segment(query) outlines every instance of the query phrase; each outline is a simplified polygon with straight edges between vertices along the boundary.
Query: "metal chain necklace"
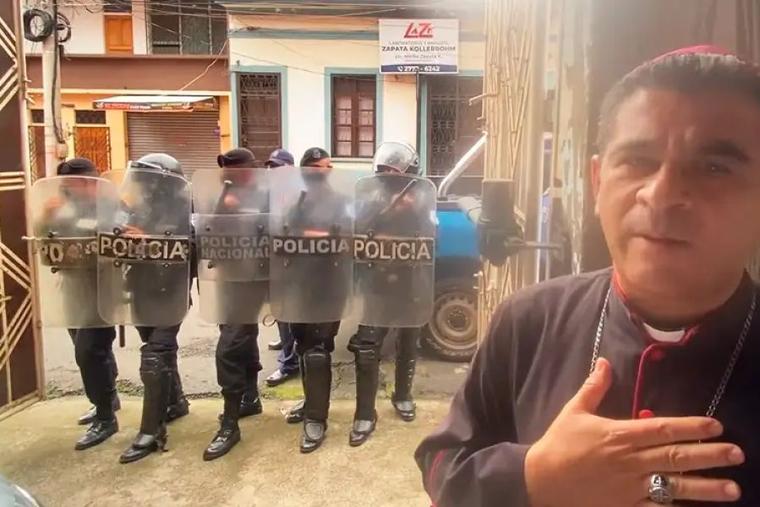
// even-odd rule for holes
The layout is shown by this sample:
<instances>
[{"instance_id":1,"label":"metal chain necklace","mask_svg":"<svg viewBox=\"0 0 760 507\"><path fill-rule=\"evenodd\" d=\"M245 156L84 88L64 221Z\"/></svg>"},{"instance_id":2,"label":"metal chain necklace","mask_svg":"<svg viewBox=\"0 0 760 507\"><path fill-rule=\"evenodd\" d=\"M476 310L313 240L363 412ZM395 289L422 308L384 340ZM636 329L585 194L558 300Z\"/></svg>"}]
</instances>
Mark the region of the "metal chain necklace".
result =
<instances>
[{"instance_id":1,"label":"metal chain necklace","mask_svg":"<svg viewBox=\"0 0 760 507\"><path fill-rule=\"evenodd\" d=\"M753 290L752 297L749 310L744 322L744 325L722 377L719 385L706 412L706 417L713 417L724 394L732 375L735 366L740 356L751 327L753 318L756 308L757 291ZM609 301L612 288L610 287L607 291L598 324L593 348L591 364L591 371L593 372L600 354L600 349L603 332L608 312Z\"/></svg>"}]
</instances>

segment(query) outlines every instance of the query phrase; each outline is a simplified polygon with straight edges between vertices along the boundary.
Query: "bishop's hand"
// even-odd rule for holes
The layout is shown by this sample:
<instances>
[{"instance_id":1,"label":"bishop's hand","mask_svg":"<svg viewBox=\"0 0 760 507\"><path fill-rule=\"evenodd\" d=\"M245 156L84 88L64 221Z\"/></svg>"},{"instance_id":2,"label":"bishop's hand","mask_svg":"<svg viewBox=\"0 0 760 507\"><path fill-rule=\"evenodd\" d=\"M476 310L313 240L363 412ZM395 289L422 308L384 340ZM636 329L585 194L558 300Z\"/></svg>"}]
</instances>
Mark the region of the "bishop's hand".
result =
<instances>
[{"instance_id":1,"label":"bishop's hand","mask_svg":"<svg viewBox=\"0 0 760 507\"><path fill-rule=\"evenodd\" d=\"M723 431L722 425L714 419L703 417L657 418L638 420L611 420L594 415L612 383L611 363L600 358L595 369L574 397L568 402L542 438L529 449L525 463L525 480L532 507L648 507L657 505L648 499L651 476L658 473L668 478L675 502L690 500L706 502L735 502L741 494L738 485L732 481L699 477L697 471L738 465L744 461L744 454L738 446L726 443L705 443L699 442L720 436Z\"/></svg>"}]
</instances>

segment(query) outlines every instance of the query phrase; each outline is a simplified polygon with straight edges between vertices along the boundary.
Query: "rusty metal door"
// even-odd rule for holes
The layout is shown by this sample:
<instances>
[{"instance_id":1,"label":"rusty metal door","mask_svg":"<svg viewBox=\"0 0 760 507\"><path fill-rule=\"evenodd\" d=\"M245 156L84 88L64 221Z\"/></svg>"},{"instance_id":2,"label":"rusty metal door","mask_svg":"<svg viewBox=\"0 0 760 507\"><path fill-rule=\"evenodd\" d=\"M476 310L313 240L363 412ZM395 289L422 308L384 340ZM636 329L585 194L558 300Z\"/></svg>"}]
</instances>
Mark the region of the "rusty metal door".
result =
<instances>
[{"instance_id":1,"label":"rusty metal door","mask_svg":"<svg viewBox=\"0 0 760 507\"><path fill-rule=\"evenodd\" d=\"M87 158L92 161L101 173L111 170L110 149L110 129L106 126L75 126L75 152L77 157L82 157Z\"/></svg>"},{"instance_id":2,"label":"rusty metal door","mask_svg":"<svg viewBox=\"0 0 760 507\"><path fill-rule=\"evenodd\" d=\"M29 180L25 152L27 148L27 133L22 117L24 111L22 75L23 71L23 60L18 37L19 2L0 2L0 129L3 133L3 141L0 145L0 414L27 401L35 399L41 395L42 379L40 367L40 354L33 315L32 273L29 260L29 250L22 238L26 233L25 194Z\"/></svg>"}]
</instances>

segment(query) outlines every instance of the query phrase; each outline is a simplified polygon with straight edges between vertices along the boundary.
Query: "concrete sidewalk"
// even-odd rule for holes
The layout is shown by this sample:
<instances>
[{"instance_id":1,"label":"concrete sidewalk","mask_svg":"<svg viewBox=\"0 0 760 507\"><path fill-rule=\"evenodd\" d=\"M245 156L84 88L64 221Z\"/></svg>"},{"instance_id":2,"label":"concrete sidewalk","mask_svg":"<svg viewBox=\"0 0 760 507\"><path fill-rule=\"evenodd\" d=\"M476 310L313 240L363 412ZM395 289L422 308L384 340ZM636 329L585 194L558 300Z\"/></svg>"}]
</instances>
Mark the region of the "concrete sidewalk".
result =
<instances>
[{"instance_id":1,"label":"concrete sidewalk","mask_svg":"<svg viewBox=\"0 0 760 507\"><path fill-rule=\"evenodd\" d=\"M77 416L89 406L85 398L70 396L39 403L0 422L0 473L27 488L46 506L253 506L257 507L430 506L422 489L420 475L412 456L417 444L445 417L449 401L420 401L418 420L406 424L396 418L388 400L378 399L379 424L376 433L363 447L351 448L347 442L353 411L353 401L333 402L327 442L311 456L298 453L300 425L285 425L282 414L293 402L266 400L264 415L241 420L242 441L228 456L208 463L202 461L202 452L214 433L221 401L217 399L193 399L190 415L169 426L168 452L128 465L119 465L118 456L130 443L139 426L140 402L138 398L122 398L123 409L118 413L121 431L104 444L83 452L73 451L73 444L85 429L75 424Z\"/></svg>"}]
</instances>

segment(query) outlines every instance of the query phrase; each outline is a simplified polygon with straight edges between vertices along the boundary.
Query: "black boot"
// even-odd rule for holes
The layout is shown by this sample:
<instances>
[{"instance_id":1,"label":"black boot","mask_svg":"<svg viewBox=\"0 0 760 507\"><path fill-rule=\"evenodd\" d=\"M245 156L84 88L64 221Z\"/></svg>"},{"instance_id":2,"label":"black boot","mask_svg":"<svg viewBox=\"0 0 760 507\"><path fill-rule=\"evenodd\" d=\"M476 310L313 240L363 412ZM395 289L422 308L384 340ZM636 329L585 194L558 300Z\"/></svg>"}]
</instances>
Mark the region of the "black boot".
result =
<instances>
[{"instance_id":1,"label":"black boot","mask_svg":"<svg viewBox=\"0 0 760 507\"><path fill-rule=\"evenodd\" d=\"M79 417L77 423L79 425L90 425L96 421L97 408L93 405L90 409ZM112 411L115 412L121 409L120 400L116 391L114 390L112 400Z\"/></svg>"},{"instance_id":2,"label":"black boot","mask_svg":"<svg viewBox=\"0 0 760 507\"><path fill-rule=\"evenodd\" d=\"M210 461L223 456L229 452L240 440L240 432L238 422L243 394L230 394L228 393L224 395L224 411L219 430L214 437L204 452L203 457L204 461Z\"/></svg>"},{"instance_id":3,"label":"black boot","mask_svg":"<svg viewBox=\"0 0 760 507\"><path fill-rule=\"evenodd\" d=\"M304 406L305 404L303 399L301 399L289 410L286 416L286 423L291 424L297 424L303 422L304 418Z\"/></svg>"},{"instance_id":4,"label":"black boot","mask_svg":"<svg viewBox=\"0 0 760 507\"><path fill-rule=\"evenodd\" d=\"M164 449L167 439L166 422L168 399L172 381L171 371L167 359L167 353L142 352L140 372L144 387L142 421L139 433L131 445L120 457L120 463L130 463L143 458L154 452Z\"/></svg>"},{"instance_id":5,"label":"black boot","mask_svg":"<svg viewBox=\"0 0 760 507\"><path fill-rule=\"evenodd\" d=\"M352 429L349 436L349 445L354 446L360 446L367 440L376 427L377 415L375 408L375 402L379 377L379 358L376 350L369 349L355 351L356 385L356 409Z\"/></svg>"},{"instance_id":6,"label":"black boot","mask_svg":"<svg viewBox=\"0 0 760 507\"><path fill-rule=\"evenodd\" d=\"M243 418L252 416L259 415L263 412L263 406L257 389L249 390L243 393L239 409L239 418ZM221 422L224 417L224 413L220 413L217 419Z\"/></svg>"},{"instance_id":7,"label":"black boot","mask_svg":"<svg viewBox=\"0 0 760 507\"><path fill-rule=\"evenodd\" d=\"M304 419L304 400L302 399L290 409L286 416L286 423L291 424L296 424L301 423ZM301 372L301 379L304 392L306 392L306 370L303 358L299 356L299 368Z\"/></svg>"},{"instance_id":8,"label":"black boot","mask_svg":"<svg viewBox=\"0 0 760 507\"><path fill-rule=\"evenodd\" d=\"M302 453L311 453L320 447L325 438L327 427L327 419L329 408L332 376L331 367L331 357L329 353L323 350L310 350L304 356L304 362L306 378L305 383L304 426L300 449Z\"/></svg>"},{"instance_id":9,"label":"black boot","mask_svg":"<svg viewBox=\"0 0 760 507\"><path fill-rule=\"evenodd\" d=\"M177 357L176 352L171 354L167 354L172 380L170 387L169 398L169 403L167 409L167 424L173 421L189 414L189 403L183 392L181 378L178 370Z\"/></svg>"},{"instance_id":10,"label":"black boot","mask_svg":"<svg viewBox=\"0 0 760 507\"><path fill-rule=\"evenodd\" d=\"M395 367L395 390L392 396L392 403L398 416L404 421L409 422L414 420L416 416L416 406L413 400L412 389L416 363L416 350L417 346L416 339L418 329L400 329L397 343L397 355Z\"/></svg>"},{"instance_id":11,"label":"black boot","mask_svg":"<svg viewBox=\"0 0 760 507\"><path fill-rule=\"evenodd\" d=\"M103 442L119 431L117 419L113 416L110 420L105 420L95 419L86 432L76 443L75 450L84 450L95 446Z\"/></svg>"}]
</instances>

